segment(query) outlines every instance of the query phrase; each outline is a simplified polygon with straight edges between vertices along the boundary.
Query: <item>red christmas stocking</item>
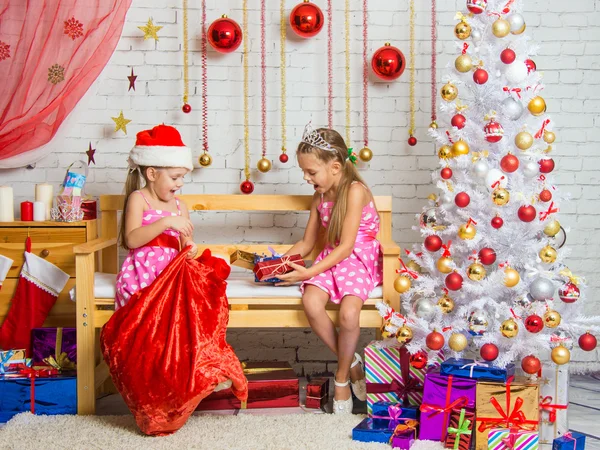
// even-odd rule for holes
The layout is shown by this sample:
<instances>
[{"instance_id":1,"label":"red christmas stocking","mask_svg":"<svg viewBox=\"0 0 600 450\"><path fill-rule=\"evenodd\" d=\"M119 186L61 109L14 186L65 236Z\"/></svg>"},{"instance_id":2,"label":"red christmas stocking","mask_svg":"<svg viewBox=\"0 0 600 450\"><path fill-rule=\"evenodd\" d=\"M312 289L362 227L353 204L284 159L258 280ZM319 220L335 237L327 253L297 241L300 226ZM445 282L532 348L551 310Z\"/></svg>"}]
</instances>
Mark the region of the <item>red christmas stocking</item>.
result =
<instances>
[{"instance_id":1,"label":"red christmas stocking","mask_svg":"<svg viewBox=\"0 0 600 450\"><path fill-rule=\"evenodd\" d=\"M31 253L31 245L28 237L26 246L25 261L21 271L16 291L12 299L10 310L0 328L0 349L25 349L30 354L31 332L32 328L41 327L46 319L58 296L69 279L69 275L51 263Z\"/></svg>"}]
</instances>

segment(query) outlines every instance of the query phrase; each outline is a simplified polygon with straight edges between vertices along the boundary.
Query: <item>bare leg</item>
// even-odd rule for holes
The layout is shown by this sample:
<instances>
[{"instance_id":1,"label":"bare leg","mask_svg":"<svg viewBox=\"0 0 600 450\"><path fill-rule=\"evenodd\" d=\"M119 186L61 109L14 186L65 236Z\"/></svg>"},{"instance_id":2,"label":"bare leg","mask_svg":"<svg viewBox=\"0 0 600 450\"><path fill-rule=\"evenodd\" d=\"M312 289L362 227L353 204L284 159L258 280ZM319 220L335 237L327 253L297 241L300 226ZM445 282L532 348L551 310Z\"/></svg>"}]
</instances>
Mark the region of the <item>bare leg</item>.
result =
<instances>
[{"instance_id":1,"label":"bare leg","mask_svg":"<svg viewBox=\"0 0 600 450\"><path fill-rule=\"evenodd\" d=\"M340 311L340 328L338 340L338 367L335 377L338 382L344 382L350 378L350 367L354 359L354 355L360 334L359 319L363 301L359 298L355 296L345 296L342 300ZM335 396L336 400L344 400L349 398L351 394L350 387L335 387Z\"/></svg>"},{"instance_id":2,"label":"bare leg","mask_svg":"<svg viewBox=\"0 0 600 450\"><path fill-rule=\"evenodd\" d=\"M313 285L306 285L302 299L303 307L311 328L333 353L337 355L338 335L333 322L327 314L325 309L326 305L329 300L329 295L321 289Z\"/></svg>"}]
</instances>

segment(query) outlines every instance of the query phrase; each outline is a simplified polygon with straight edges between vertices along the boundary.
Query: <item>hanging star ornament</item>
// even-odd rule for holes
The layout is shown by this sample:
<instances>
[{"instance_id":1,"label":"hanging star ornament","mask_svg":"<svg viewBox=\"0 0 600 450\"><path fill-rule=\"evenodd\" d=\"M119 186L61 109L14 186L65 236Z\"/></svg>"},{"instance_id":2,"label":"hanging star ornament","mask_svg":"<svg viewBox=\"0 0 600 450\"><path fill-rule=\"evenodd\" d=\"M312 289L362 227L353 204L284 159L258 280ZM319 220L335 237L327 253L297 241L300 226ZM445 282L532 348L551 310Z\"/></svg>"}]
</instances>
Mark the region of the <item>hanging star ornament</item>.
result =
<instances>
[{"instance_id":1,"label":"hanging star ornament","mask_svg":"<svg viewBox=\"0 0 600 450\"><path fill-rule=\"evenodd\" d=\"M127 77L129 81L129 86L128 91L129 91L133 88L134 92L135 90L135 82L137 78L137 77L134 73L133 66L131 70L131 75Z\"/></svg>"},{"instance_id":2,"label":"hanging star ornament","mask_svg":"<svg viewBox=\"0 0 600 450\"><path fill-rule=\"evenodd\" d=\"M146 40L152 37L155 41L159 41L159 36L158 38L157 32L163 27L161 26L155 26L151 18L149 18L147 24L144 26L138 26L138 28L144 32L144 40Z\"/></svg>"},{"instance_id":3,"label":"hanging star ornament","mask_svg":"<svg viewBox=\"0 0 600 450\"><path fill-rule=\"evenodd\" d=\"M121 129L126 135L127 133L126 125L131 122L131 120L124 118L123 112L121 109L119 116L117 117L111 117L112 119L115 123L115 132L117 132Z\"/></svg>"},{"instance_id":4,"label":"hanging star ornament","mask_svg":"<svg viewBox=\"0 0 600 450\"><path fill-rule=\"evenodd\" d=\"M96 164L95 162L94 155L96 151L96 149L93 149L92 146L91 141L89 144L89 149L86 153L88 157L88 167L91 163Z\"/></svg>"}]
</instances>

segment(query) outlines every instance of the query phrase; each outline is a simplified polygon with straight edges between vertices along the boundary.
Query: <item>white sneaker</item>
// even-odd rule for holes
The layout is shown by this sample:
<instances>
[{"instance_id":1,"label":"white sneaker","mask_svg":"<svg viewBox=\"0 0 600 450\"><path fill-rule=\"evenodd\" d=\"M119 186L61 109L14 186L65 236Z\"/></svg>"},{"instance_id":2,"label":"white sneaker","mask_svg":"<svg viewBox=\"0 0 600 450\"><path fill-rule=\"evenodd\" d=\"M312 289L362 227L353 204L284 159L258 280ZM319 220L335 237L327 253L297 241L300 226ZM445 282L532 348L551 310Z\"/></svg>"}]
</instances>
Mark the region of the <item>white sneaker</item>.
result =
<instances>
[{"instance_id":1,"label":"white sneaker","mask_svg":"<svg viewBox=\"0 0 600 450\"><path fill-rule=\"evenodd\" d=\"M353 406L352 394L347 400L336 400L334 397L333 404L333 414L352 414ZM334 377L334 382L335 386L340 387L344 387L350 385L350 379L343 383L337 382Z\"/></svg>"},{"instance_id":2,"label":"white sneaker","mask_svg":"<svg viewBox=\"0 0 600 450\"><path fill-rule=\"evenodd\" d=\"M363 378L352 383L351 384L351 388L354 394L358 400L362 401L366 401L367 397L366 380L363 375ZM363 361L361 357L358 353L355 353L355 358L352 364L351 363L351 368L355 367L358 364L360 364L363 371L364 376L364 366Z\"/></svg>"},{"instance_id":3,"label":"white sneaker","mask_svg":"<svg viewBox=\"0 0 600 450\"><path fill-rule=\"evenodd\" d=\"M213 391L214 392L216 392L230 388L232 385L232 380L228 379L230 380L227 380L218 384Z\"/></svg>"}]
</instances>

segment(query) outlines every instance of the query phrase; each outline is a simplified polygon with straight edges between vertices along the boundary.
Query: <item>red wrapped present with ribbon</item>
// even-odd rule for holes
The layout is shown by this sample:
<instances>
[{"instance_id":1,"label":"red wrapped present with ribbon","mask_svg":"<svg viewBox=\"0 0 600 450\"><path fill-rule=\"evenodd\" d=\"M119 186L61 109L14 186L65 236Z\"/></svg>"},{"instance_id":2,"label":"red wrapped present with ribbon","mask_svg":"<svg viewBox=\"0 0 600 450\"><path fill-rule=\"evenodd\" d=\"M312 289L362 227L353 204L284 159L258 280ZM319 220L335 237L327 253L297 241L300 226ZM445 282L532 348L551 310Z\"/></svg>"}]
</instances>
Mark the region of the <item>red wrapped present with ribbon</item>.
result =
<instances>
[{"instance_id":1,"label":"red wrapped present with ribbon","mask_svg":"<svg viewBox=\"0 0 600 450\"><path fill-rule=\"evenodd\" d=\"M475 411L462 408L458 411L452 411L450 418L450 423L447 432L445 447L455 450L469 450L471 444L473 431L472 431L475 420Z\"/></svg>"},{"instance_id":2,"label":"red wrapped present with ribbon","mask_svg":"<svg viewBox=\"0 0 600 450\"><path fill-rule=\"evenodd\" d=\"M256 263L253 270L258 281L262 281L277 277L286 273L293 271L292 267L288 265L291 262L305 267L305 264L300 254L296 254L294 255L286 255L276 259L271 259Z\"/></svg>"},{"instance_id":3,"label":"red wrapped present with ribbon","mask_svg":"<svg viewBox=\"0 0 600 450\"><path fill-rule=\"evenodd\" d=\"M308 408L319 409L323 406L328 402L329 384L329 378L323 377L317 378L312 378L308 383L306 387L306 397L305 406Z\"/></svg>"}]
</instances>

